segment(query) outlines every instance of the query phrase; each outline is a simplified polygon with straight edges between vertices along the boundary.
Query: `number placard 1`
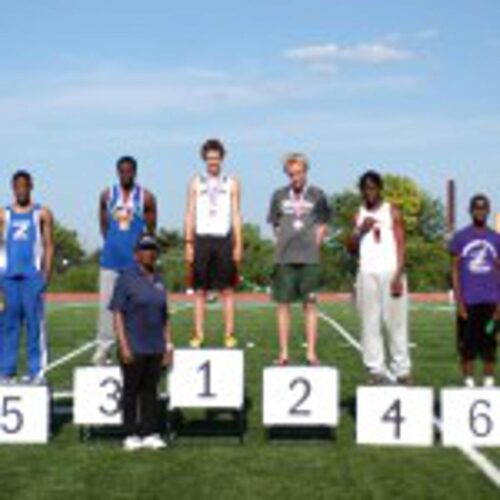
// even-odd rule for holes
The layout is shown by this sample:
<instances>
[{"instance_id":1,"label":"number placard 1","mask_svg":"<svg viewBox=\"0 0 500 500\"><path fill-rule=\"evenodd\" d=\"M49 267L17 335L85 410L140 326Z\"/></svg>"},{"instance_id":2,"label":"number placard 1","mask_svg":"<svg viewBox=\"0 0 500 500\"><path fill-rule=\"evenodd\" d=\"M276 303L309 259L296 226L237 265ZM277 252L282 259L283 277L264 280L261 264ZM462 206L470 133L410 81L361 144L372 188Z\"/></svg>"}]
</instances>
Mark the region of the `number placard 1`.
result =
<instances>
[{"instance_id":1,"label":"number placard 1","mask_svg":"<svg viewBox=\"0 0 500 500\"><path fill-rule=\"evenodd\" d=\"M370 445L433 446L433 393L431 388L407 387L389 387L359 387L357 391L357 443Z\"/></svg>"},{"instance_id":2,"label":"number placard 1","mask_svg":"<svg viewBox=\"0 0 500 500\"><path fill-rule=\"evenodd\" d=\"M310 427L314 426L337 427L339 420L339 378L338 371L331 367L308 367L290 366L288 367L269 367L264 369L263 378L263 422L266 427L281 426Z\"/></svg>"},{"instance_id":3,"label":"number placard 1","mask_svg":"<svg viewBox=\"0 0 500 500\"><path fill-rule=\"evenodd\" d=\"M495 447L500 446L500 388L451 388L441 390L442 428L442 438L444 446L468 445L473 446Z\"/></svg>"},{"instance_id":4,"label":"number placard 1","mask_svg":"<svg viewBox=\"0 0 500 500\"><path fill-rule=\"evenodd\" d=\"M75 370L74 375L74 422L76 425L93 426L121 425L122 421L121 400L122 388L122 376L120 368L116 366L108 367L80 367Z\"/></svg>"},{"instance_id":5,"label":"number placard 1","mask_svg":"<svg viewBox=\"0 0 500 500\"><path fill-rule=\"evenodd\" d=\"M0 444L46 444L49 439L49 389L45 386L14 385L0 386Z\"/></svg>"},{"instance_id":6,"label":"number placard 1","mask_svg":"<svg viewBox=\"0 0 500 500\"><path fill-rule=\"evenodd\" d=\"M244 355L242 350L208 349L175 349L173 369L168 379L170 409L197 408L242 409L244 404Z\"/></svg>"}]
</instances>

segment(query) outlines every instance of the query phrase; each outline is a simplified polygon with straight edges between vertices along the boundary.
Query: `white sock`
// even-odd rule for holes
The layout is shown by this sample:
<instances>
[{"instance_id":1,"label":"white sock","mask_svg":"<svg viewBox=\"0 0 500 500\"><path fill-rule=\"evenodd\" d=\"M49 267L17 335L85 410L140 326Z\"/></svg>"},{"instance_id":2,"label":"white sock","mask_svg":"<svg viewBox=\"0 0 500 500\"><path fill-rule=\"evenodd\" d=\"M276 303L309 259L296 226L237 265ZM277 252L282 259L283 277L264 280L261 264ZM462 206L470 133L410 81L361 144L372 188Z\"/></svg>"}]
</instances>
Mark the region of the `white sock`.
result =
<instances>
[{"instance_id":1,"label":"white sock","mask_svg":"<svg viewBox=\"0 0 500 500\"><path fill-rule=\"evenodd\" d=\"M475 381L473 377L469 376L466 376L464 380L464 386L468 388L474 388L475 386Z\"/></svg>"},{"instance_id":2,"label":"white sock","mask_svg":"<svg viewBox=\"0 0 500 500\"><path fill-rule=\"evenodd\" d=\"M493 376L485 376L483 380L483 386L489 388L491 388L495 386L495 380Z\"/></svg>"}]
</instances>

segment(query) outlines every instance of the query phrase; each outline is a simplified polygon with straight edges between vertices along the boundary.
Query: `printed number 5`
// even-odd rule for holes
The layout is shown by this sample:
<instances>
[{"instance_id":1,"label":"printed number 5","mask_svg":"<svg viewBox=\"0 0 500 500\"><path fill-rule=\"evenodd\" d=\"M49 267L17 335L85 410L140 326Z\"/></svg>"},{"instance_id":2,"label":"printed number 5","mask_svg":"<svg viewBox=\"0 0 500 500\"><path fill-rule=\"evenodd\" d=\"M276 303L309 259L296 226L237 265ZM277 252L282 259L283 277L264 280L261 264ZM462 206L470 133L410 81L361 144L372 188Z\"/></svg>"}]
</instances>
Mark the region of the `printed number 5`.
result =
<instances>
[{"instance_id":1,"label":"printed number 5","mask_svg":"<svg viewBox=\"0 0 500 500\"><path fill-rule=\"evenodd\" d=\"M6 422L0 424L0 429L7 434L15 434L19 432L22 428L24 424L24 418L22 412L18 408L14 408L13 405L21 402L21 397L17 396L7 396L2 400L1 414L0 416L6 420ZM12 424L8 426L8 422Z\"/></svg>"}]
</instances>

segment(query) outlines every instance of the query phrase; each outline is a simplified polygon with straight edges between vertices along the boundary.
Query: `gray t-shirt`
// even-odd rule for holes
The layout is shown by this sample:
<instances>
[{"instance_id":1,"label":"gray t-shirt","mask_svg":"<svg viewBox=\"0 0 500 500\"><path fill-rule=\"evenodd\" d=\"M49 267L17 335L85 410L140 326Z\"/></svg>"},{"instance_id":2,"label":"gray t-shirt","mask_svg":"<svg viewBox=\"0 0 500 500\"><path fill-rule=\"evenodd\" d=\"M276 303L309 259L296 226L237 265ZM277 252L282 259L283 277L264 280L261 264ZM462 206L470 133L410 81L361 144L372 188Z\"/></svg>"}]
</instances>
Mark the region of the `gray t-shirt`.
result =
<instances>
[{"instance_id":1,"label":"gray t-shirt","mask_svg":"<svg viewBox=\"0 0 500 500\"><path fill-rule=\"evenodd\" d=\"M277 190L273 195L267 221L273 225L277 238L277 243L275 259L278 264L316 264L320 262L320 255L319 248L316 242L316 234L318 226L329 222L331 215L331 211L325 195L321 189L313 186L307 186L303 194L299 198L291 192L290 185Z\"/></svg>"}]
</instances>

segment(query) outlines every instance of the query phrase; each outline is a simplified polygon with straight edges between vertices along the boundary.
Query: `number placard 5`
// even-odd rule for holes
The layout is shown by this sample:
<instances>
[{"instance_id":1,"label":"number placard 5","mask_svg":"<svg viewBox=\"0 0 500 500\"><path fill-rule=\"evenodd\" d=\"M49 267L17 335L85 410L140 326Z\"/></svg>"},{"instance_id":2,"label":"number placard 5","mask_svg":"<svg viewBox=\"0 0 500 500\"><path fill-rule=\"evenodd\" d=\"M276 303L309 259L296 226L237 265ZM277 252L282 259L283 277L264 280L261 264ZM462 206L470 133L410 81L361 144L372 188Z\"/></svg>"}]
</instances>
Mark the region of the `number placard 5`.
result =
<instances>
[{"instance_id":1,"label":"number placard 5","mask_svg":"<svg viewBox=\"0 0 500 500\"><path fill-rule=\"evenodd\" d=\"M114 366L112 367L81 367L76 369L74 375L74 423L77 425L96 426L119 425L122 423L121 401L122 389L122 375L119 367Z\"/></svg>"},{"instance_id":2,"label":"number placard 5","mask_svg":"<svg viewBox=\"0 0 500 500\"><path fill-rule=\"evenodd\" d=\"M433 442L433 394L431 388L405 387L360 387L357 391L357 444L406 446L431 446Z\"/></svg>"},{"instance_id":3,"label":"number placard 5","mask_svg":"<svg viewBox=\"0 0 500 500\"><path fill-rule=\"evenodd\" d=\"M339 419L339 388L338 373L335 368L327 367L291 367L269 367L264 370L263 379L263 415L264 425L268 427L288 426L307 427L320 426L337 427Z\"/></svg>"},{"instance_id":4,"label":"number placard 5","mask_svg":"<svg viewBox=\"0 0 500 500\"><path fill-rule=\"evenodd\" d=\"M197 408L242 409L244 404L244 356L242 350L209 349L176 349L174 357L174 366L168 379L169 403L171 409Z\"/></svg>"},{"instance_id":5,"label":"number placard 5","mask_svg":"<svg viewBox=\"0 0 500 500\"><path fill-rule=\"evenodd\" d=\"M443 439L443 445L448 446L466 445L475 446L500 446L500 388L459 388L453 389L442 389L441 396Z\"/></svg>"},{"instance_id":6,"label":"number placard 5","mask_svg":"<svg viewBox=\"0 0 500 500\"><path fill-rule=\"evenodd\" d=\"M43 444L48 442L49 436L49 395L48 388L44 386L13 385L0 387L0 444L16 443L23 444Z\"/></svg>"}]
</instances>

